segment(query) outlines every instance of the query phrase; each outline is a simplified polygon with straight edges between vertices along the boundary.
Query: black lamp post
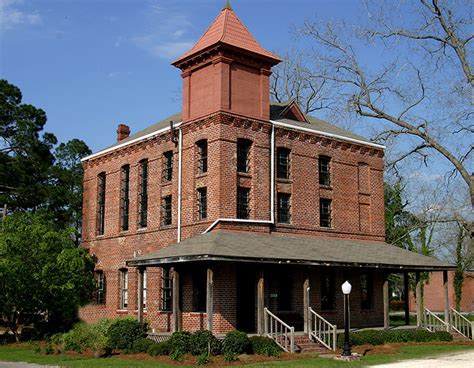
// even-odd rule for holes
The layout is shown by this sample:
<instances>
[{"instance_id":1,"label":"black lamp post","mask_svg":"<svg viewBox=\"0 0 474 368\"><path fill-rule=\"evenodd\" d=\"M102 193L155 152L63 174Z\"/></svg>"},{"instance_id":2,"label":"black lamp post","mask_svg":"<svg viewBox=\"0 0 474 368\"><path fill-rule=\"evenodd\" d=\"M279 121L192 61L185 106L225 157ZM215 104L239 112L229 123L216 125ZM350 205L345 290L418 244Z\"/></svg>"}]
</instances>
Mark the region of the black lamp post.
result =
<instances>
[{"instance_id":1,"label":"black lamp post","mask_svg":"<svg viewBox=\"0 0 474 368\"><path fill-rule=\"evenodd\" d=\"M349 322L350 324L349 317L349 295L351 291L351 285L348 281L344 281L346 282L342 285L342 291L344 295L344 321L345 325L344 340L344 344L343 351L341 355L345 357L350 356L352 356L349 339Z\"/></svg>"}]
</instances>

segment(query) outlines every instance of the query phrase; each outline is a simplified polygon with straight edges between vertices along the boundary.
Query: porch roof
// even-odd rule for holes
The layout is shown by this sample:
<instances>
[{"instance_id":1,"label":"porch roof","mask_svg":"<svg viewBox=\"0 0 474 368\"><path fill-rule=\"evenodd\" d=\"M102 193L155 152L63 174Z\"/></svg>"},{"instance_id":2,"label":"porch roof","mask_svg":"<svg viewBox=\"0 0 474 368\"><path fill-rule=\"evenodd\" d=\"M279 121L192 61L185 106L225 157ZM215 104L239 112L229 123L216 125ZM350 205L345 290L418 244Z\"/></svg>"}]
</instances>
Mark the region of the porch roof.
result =
<instances>
[{"instance_id":1,"label":"porch roof","mask_svg":"<svg viewBox=\"0 0 474 368\"><path fill-rule=\"evenodd\" d=\"M293 236L272 234L261 234L220 230L195 236L181 242L141 256L127 262L128 266L136 267L141 266L155 266L195 261L230 261L287 264L316 265L383 268L396 269L407 271L422 270L440 270L455 269L454 265L382 242L363 240L343 239L324 237Z\"/></svg>"}]
</instances>

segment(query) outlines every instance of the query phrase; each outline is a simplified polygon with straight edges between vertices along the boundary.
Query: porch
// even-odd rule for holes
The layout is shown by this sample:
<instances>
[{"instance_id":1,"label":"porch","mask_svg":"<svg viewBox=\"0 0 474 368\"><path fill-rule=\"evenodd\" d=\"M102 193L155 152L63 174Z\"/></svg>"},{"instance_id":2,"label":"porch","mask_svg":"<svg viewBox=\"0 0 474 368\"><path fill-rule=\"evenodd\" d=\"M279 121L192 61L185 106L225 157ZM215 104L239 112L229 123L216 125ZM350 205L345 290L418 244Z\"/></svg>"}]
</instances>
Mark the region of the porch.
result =
<instances>
[{"instance_id":1,"label":"porch","mask_svg":"<svg viewBox=\"0 0 474 368\"><path fill-rule=\"evenodd\" d=\"M417 296L421 296L421 271L446 271L451 265L383 243L350 240L242 233L220 231L214 233L199 235L174 245L127 262L128 266L137 267L139 271L139 290L142 290L144 269L157 266L172 273L172 307L169 331L208 329L217 335L235 329L282 339L281 344L293 341L291 335L299 331L318 340L332 349L337 326L343 327L343 296L339 286L347 279L353 286L350 302L352 328L381 327L389 329L389 290L388 275L401 272L404 276L405 295L408 295L408 272L415 272ZM424 313L420 297L417 313L417 327L422 326ZM143 294L139 292L138 318L143 319ZM445 304L446 320L449 320L449 304ZM408 323L408 302L405 306L405 318Z\"/></svg>"}]
</instances>

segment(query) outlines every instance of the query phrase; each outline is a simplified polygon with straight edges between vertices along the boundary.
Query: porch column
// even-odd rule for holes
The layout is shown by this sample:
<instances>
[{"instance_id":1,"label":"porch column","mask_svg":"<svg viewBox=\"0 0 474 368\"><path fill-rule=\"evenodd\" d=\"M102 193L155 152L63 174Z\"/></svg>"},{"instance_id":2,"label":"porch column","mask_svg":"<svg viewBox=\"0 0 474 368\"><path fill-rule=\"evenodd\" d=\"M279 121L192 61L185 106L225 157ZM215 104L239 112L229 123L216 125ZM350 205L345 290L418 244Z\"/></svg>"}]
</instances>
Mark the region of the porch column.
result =
<instances>
[{"instance_id":1,"label":"porch column","mask_svg":"<svg viewBox=\"0 0 474 368\"><path fill-rule=\"evenodd\" d=\"M259 275L257 285L257 332L260 336L264 334L264 317L265 319L264 312L264 272L262 268L259 273Z\"/></svg>"},{"instance_id":2,"label":"porch column","mask_svg":"<svg viewBox=\"0 0 474 368\"><path fill-rule=\"evenodd\" d=\"M145 268L143 267L139 267L138 270L138 313L137 318L140 323L143 322L143 298L144 294L143 292L144 280L144 274Z\"/></svg>"},{"instance_id":3,"label":"porch column","mask_svg":"<svg viewBox=\"0 0 474 368\"><path fill-rule=\"evenodd\" d=\"M179 290L180 276L178 271L175 267L173 270L173 304L174 328L174 332L181 331L182 329L182 322L180 306L180 295Z\"/></svg>"},{"instance_id":4,"label":"porch column","mask_svg":"<svg viewBox=\"0 0 474 368\"><path fill-rule=\"evenodd\" d=\"M207 327L206 325L207 330L212 332L213 326L213 276L213 272L211 268L207 268L207 286L206 305Z\"/></svg>"},{"instance_id":5,"label":"porch column","mask_svg":"<svg viewBox=\"0 0 474 368\"><path fill-rule=\"evenodd\" d=\"M409 325L410 324L409 297L409 279L408 272L404 272L403 274L404 286L404 303L405 321L405 325Z\"/></svg>"},{"instance_id":6,"label":"porch column","mask_svg":"<svg viewBox=\"0 0 474 368\"><path fill-rule=\"evenodd\" d=\"M417 316L417 327L421 327L422 325L423 314L422 289L422 283L421 276L419 271L417 271L416 274L416 296Z\"/></svg>"},{"instance_id":7,"label":"porch column","mask_svg":"<svg viewBox=\"0 0 474 368\"><path fill-rule=\"evenodd\" d=\"M304 318L304 332L308 334L309 318L309 294L310 286L309 276L307 276L304 281L303 286L303 298Z\"/></svg>"},{"instance_id":8,"label":"porch column","mask_svg":"<svg viewBox=\"0 0 474 368\"><path fill-rule=\"evenodd\" d=\"M448 271L444 270L443 273L443 278L444 298L444 314L445 322L449 324L450 324L449 315L450 310L449 301L448 282Z\"/></svg>"},{"instance_id":9,"label":"porch column","mask_svg":"<svg viewBox=\"0 0 474 368\"><path fill-rule=\"evenodd\" d=\"M384 325L384 329L388 329L389 327L389 282L388 278L389 274L387 272L384 277L383 290L383 305Z\"/></svg>"}]
</instances>

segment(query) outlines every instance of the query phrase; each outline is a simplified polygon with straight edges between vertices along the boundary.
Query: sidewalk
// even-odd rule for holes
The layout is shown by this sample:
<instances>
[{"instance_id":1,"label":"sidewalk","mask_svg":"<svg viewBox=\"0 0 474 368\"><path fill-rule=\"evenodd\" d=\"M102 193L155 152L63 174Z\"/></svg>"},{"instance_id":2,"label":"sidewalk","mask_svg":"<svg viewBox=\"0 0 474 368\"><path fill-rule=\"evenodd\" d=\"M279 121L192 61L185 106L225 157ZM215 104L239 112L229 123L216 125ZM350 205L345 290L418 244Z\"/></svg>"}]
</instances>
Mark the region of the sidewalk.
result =
<instances>
[{"instance_id":1,"label":"sidewalk","mask_svg":"<svg viewBox=\"0 0 474 368\"><path fill-rule=\"evenodd\" d=\"M429 358L411 360L407 360L400 362L380 365L370 366L376 368L444 368L474 368L474 351L469 351L467 352L445 355Z\"/></svg>"}]
</instances>

